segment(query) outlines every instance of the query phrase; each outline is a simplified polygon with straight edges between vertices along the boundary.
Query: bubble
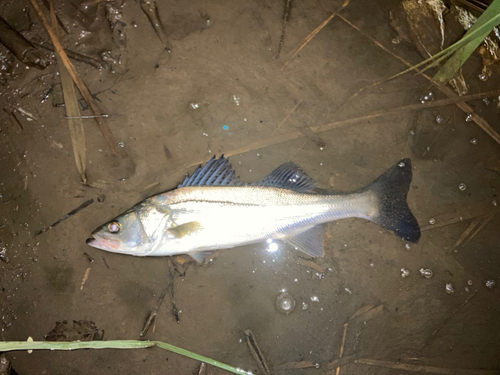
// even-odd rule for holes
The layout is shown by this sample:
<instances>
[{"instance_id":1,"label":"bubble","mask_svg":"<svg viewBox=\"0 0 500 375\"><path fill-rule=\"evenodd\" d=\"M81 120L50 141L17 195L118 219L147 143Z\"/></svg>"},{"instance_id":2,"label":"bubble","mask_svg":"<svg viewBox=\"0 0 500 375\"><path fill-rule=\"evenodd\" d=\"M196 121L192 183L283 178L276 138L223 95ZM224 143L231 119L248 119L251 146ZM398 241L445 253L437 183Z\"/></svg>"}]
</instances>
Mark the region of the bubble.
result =
<instances>
[{"instance_id":1,"label":"bubble","mask_svg":"<svg viewBox=\"0 0 500 375\"><path fill-rule=\"evenodd\" d=\"M476 138L471 138L470 141L471 144L476 145L478 143L478 139Z\"/></svg>"},{"instance_id":2,"label":"bubble","mask_svg":"<svg viewBox=\"0 0 500 375\"><path fill-rule=\"evenodd\" d=\"M493 206L497 207L495 206L497 206L497 202L494 198L492 201ZM1 198L1 194L0 196Z\"/></svg>"},{"instance_id":3,"label":"bubble","mask_svg":"<svg viewBox=\"0 0 500 375\"><path fill-rule=\"evenodd\" d=\"M123 147L122 148L124 147L124 143L122 142L120 142L118 143L119 147Z\"/></svg>"},{"instance_id":4,"label":"bubble","mask_svg":"<svg viewBox=\"0 0 500 375\"><path fill-rule=\"evenodd\" d=\"M440 124L444 122L444 120L442 116L441 115L437 115L435 119L438 124Z\"/></svg>"},{"instance_id":5,"label":"bubble","mask_svg":"<svg viewBox=\"0 0 500 375\"><path fill-rule=\"evenodd\" d=\"M478 75L479 80L484 81L482 82L487 81L488 77L487 75L481 73L481 74Z\"/></svg>"},{"instance_id":6,"label":"bubble","mask_svg":"<svg viewBox=\"0 0 500 375\"><path fill-rule=\"evenodd\" d=\"M465 119L466 122L471 122L472 120L472 114L468 114Z\"/></svg>"},{"instance_id":7,"label":"bubble","mask_svg":"<svg viewBox=\"0 0 500 375\"><path fill-rule=\"evenodd\" d=\"M487 107L489 104L491 104L491 101L487 98L483 98L483 101Z\"/></svg>"},{"instance_id":8,"label":"bubble","mask_svg":"<svg viewBox=\"0 0 500 375\"><path fill-rule=\"evenodd\" d=\"M405 245L405 246L407 250L410 250L411 248L412 247L408 244Z\"/></svg>"},{"instance_id":9,"label":"bubble","mask_svg":"<svg viewBox=\"0 0 500 375\"><path fill-rule=\"evenodd\" d=\"M290 294L285 292L285 293L280 294L277 298L276 303L276 305L279 311L283 313L288 314L295 308L295 304L296 304L294 299Z\"/></svg>"},{"instance_id":10,"label":"bubble","mask_svg":"<svg viewBox=\"0 0 500 375\"><path fill-rule=\"evenodd\" d=\"M445 288L446 292L449 294L450 294L454 293L454 289L452 284L450 283L446 283Z\"/></svg>"},{"instance_id":11,"label":"bubble","mask_svg":"<svg viewBox=\"0 0 500 375\"><path fill-rule=\"evenodd\" d=\"M232 99L238 107L240 104L240 98L238 96L234 95L232 95Z\"/></svg>"},{"instance_id":12,"label":"bubble","mask_svg":"<svg viewBox=\"0 0 500 375\"><path fill-rule=\"evenodd\" d=\"M492 289L495 285L495 281L493 280L488 280L489 281L486 281L485 285L487 286L485 287Z\"/></svg>"},{"instance_id":13,"label":"bubble","mask_svg":"<svg viewBox=\"0 0 500 375\"><path fill-rule=\"evenodd\" d=\"M396 37L394 38L390 41L394 44L399 44L401 41L399 37Z\"/></svg>"},{"instance_id":14,"label":"bubble","mask_svg":"<svg viewBox=\"0 0 500 375\"><path fill-rule=\"evenodd\" d=\"M309 308L307 307L309 307L307 303L303 302L302 303L302 310L305 310Z\"/></svg>"},{"instance_id":15,"label":"bubble","mask_svg":"<svg viewBox=\"0 0 500 375\"><path fill-rule=\"evenodd\" d=\"M466 189L466 185L464 183L460 183L459 186L459 188L461 191L465 191Z\"/></svg>"},{"instance_id":16,"label":"bubble","mask_svg":"<svg viewBox=\"0 0 500 375\"><path fill-rule=\"evenodd\" d=\"M424 277L427 278L431 278L433 275L433 271L429 269L425 269L421 268L420 270L420 274Z\"/></svg>"},{"instance_id":17,"label":"bubble","mask_svg":"<svg viewBox=\"0 0 500 375\"><path fill-rule=\"evenodd\" d=\"M311 299L312 302L319 302L319 298L316 296L312 296Z\"/></svg>"},{"instance_id":18,"label":"bubble","mask_svg":"<svg viewBox=\"0 0 500 375\"><path fill-rule=\"evenodd\" d=\"M405 167L405 162L404 161L400 161L398 164L399 167L401 168Z\"/></svg>"},{"instance_id":19,"label":"bubble","mask_svg":"<svg viewBox=\"0 0 500 375\"><path fill-rule=\"evenodd\" d=\"M436 223L435 219L433 218L432 217L429 221L430 224L433 225Z\"/></svg>"},{"instance_id":20,"label":"bubble","mask_svg":"<svg viewBox=\"0 0 500 375\"><path fill-rule=\"evenodd\" d=\"M192 102L190 102L189 105L190 108L194 110L199 109L200 107L200 103Z\"/></svg>"},{"instance_id":21,"label":"bubble","mask_svg":"<svg viewBox=\"0 0 500 375\"><path fill-rule=\"evenodd\" d=\"M468 280L467 283L470 287L473 283L472 280Z\"/></svg>"},{"instance_id":22,"label":"bubble","mask_svg":"<svg viewBox=\"0 0 500 375\"><path fill-rule=\"evenodd\" d=\"M410 275L410 271L404 268L402 268L401 271L401 276L404 278L408 277Z\"/></svg>"},{"instance_id":23,"label":"bubble","mask_svg":"<svg viewBox=\"0 0 500 375\"><path fill-rule=\"evenodd\" d=\"M320 364L319 363L315 363L315 365L314 365L316 369L319 369L320 368Z\"/></svg>"}]
</instances>

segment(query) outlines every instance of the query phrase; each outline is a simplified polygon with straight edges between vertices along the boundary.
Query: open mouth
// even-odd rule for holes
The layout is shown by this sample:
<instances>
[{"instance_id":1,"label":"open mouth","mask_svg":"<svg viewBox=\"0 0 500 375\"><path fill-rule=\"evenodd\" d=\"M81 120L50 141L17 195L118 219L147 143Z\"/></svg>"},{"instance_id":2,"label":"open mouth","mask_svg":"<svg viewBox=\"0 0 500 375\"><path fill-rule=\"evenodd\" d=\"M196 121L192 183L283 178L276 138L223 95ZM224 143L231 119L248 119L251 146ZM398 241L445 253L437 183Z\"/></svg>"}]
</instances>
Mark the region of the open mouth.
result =
<instances>
[{"instance_id":1,"label":"open mouth","mask_svg":"<svg viewBox=\"0 0 500 375\"><path fill-rule=\"evenodd\" d=\"M99 249L111 251L117 251L120 245L120 241L116 240L100 238L101 237L94 237L86 240L86 244L92 247Z\"/></svg>"}]
</instances>

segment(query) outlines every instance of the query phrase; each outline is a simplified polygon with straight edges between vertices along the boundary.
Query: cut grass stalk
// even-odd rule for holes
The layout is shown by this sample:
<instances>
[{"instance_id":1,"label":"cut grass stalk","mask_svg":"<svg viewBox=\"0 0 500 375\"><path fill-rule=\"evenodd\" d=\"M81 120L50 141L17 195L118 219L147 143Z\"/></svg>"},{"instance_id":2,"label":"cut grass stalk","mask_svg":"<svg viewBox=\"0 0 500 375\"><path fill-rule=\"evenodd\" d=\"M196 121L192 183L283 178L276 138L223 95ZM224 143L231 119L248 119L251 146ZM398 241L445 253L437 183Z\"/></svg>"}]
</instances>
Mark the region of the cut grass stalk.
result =
<instances>
[{"instance_id":1,"label":"cut grass stalk","mask_svg":"<svg viewBox=\"0 0 500 375\"><path fill-rule=\"evenodd\" d=\"M28 342L22 341L0 342L0 352L24 350L66 350L89 349L140 349L154 347L158 347L208 364L236 374L252 374L243 370L212 359L172 345L159 341L120 340L110 340L108 341L93 341L53 342L38 341Z\"/></svg>"}]
</instances>

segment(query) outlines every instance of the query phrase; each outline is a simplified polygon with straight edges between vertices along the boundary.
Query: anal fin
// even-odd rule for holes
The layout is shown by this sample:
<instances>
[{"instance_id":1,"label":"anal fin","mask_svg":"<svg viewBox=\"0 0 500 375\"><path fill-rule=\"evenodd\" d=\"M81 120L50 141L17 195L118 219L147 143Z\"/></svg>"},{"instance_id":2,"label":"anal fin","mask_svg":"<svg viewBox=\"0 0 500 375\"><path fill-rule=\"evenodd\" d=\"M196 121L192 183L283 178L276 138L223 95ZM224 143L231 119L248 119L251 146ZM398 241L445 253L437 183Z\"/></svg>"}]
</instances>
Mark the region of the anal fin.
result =
<instances>
[{"instance_id":1,"label":"anal fin","mask_svg":"<svg viewBox=\"0 0 500 375\"><path fill-rule=\"evenodd\" d=\"M286 238L285 241L293 246L298 250L303 252L308 255L312 257L324 257L324 246L323 242L324 238L324 230L323 226L315 226L290 238Z\"/></svg>"}]
</instances>

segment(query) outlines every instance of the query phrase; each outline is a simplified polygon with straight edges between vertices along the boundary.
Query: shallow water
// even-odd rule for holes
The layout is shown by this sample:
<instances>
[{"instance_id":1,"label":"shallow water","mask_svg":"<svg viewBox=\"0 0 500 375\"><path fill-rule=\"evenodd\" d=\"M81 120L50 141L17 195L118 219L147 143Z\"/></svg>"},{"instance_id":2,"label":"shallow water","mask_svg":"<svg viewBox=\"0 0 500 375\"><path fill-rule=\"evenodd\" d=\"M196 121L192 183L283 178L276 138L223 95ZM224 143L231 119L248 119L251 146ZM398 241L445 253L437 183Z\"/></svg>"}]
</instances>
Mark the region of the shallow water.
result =
<instances>
[{"instance_id":1,"label":"shallow water","mask_svg":"<svg viewBox=\"0 0 500 375\"><path fill-rule=\"evenodd\" d=\"M283 68L291 53L341 3L293 2L280 59L275 59L281 31L282 4L237 1L230 4L202 1L188 3L157 1L173 50L168 55L136 1L127 1L122 9L126 46L122 64L100 71L78 62L76 68L96 98L110 128L129 156L126 161L114 159L93 120L86 120L87 177L94 188L80 184L64 110L53 105L63 101L55 64L43 71L18 67L17 78L0 87L2 108L21 108L34 116L33 121L16 111L21 127L2 110L0 161L2 167L0 245L5 252L2 263L2 340L42 340L58 320L90 320L105 331L105 339L138 339L145 320L169 280L168 258L139 258L103 252L84 244L93 229L149 196L173 188L200 163L224 152L243 181L256 182L283 162L294 161L324 189L349 192L367 184L403 157L411 157L415 173L407 200L424 230L419 244L410 245L368 221L348 219L326 225L325 257L308 263L304 255L282 245L271 253L267 244L218 251L206 265L187 263L173 271L176 306L180 311L178 324L173 316L171 299L168 294L146 339L164 341L250 371L261 373L246 344L245 330L250 329L275 373L304 374L330 373L325 364L339 357L344 324L349 321L343 356L449 368L498 369L499 293L498 214L468 244L453 251L454 244L468 227L479 203L492 210L500 188L499 146L454 105L334 126L318 133L315 127L381 110L416 103L429 89L428 83L419 77L399 79L367 90L336 112L341 102L362 87L385 78L405 68L396 59L337 17ZM126 351L110 350L92 351L11 353L12 366L21 374L120 374L125 372L195 374L200 365L196 361L156 349ZM387 19L395 1L353 2L341 14L395 53L414 63L421 60L411 46L390 42L396 36ZM95 12L79 14L69 5L60 9L91 32L83 39L69 39L67 46L93 56L105 50L116 51L105 18L94 24ZM473 94L498 88L498 71L486 83L477 79L479 64L475 59L464 71ZM402 370L351 362L342 367L341 374L401 374ZM491 98L491 105L479 100L469 103L498 130L498 98ZM22 2L3 2L0 15L23 21ZM296 307L287 315L277 309L277 297L285 292L294 297ZM95 202L37 237L33 236L90 198ZM280 371L282 363L308 361L321 367ZM380 311L349 320L361 307L383 305ZM450 225L440 226L448 214L465 219ZM31 13L35 26L27 33L45 35ZM430 278L421 275L421 269L433 271ZM39 103L53 85L49 99ZM496 280L496 286L486 287L487 280ZM448 294L446 284L452 284L454 292ZM209 368L211 375L224 371Z\"/></svg>"}]
</instances>

